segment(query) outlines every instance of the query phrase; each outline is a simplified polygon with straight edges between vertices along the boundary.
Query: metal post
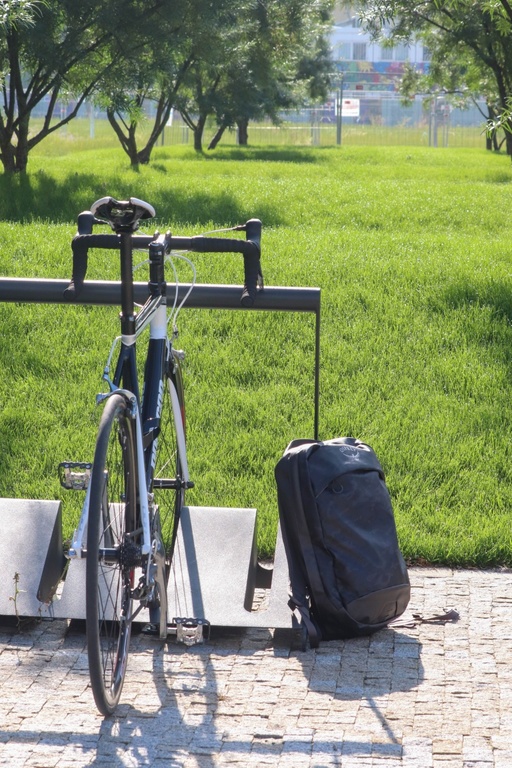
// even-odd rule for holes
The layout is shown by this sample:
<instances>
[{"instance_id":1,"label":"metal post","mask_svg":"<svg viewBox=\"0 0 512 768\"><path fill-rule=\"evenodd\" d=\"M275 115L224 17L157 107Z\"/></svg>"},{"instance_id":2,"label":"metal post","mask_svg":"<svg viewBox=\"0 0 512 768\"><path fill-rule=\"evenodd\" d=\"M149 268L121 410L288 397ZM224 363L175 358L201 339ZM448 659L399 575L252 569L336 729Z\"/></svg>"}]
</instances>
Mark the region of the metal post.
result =
<instances>
[{"instance_id":1,"label":"metal post","mask_svg":"<svg viewBox=\"0 0 512 768\"><path fill-rule=\"evenodd\" d=\"M92 102L89 102L89 129L90 139L94 139L95 137L95 121L94 106Z\"/></svg>"},{"instance_id":2,"label":"metal post","mask_svg":"<svg viewBox=\"0 0 512 768\"><path fill-rule=\"evenodd\" d=\"M310 113L311 129L311 142L312 146L318 146L320 143L320 128L319 130L317 111L316 109L312 109Z\"/></svg>"},{"instance_id":3,"label":"metal post","mask_svg":"<svg viewBox=\"0 0 512 768\"><path fill-rule=\"evenodd\" d=\"M429 145L434 147L438 147L438 142L437 111L437 94L435 94L432 99L431 103L430 124L430 128Z\"/></svg>"},{"instance_id":4,"label":"metal post","mask_svg":"<svg viewBox=\"0 0 512 768\"><path fill-rule=\"evenodd\" d=\"M314 439L319 441L319 409L320 387L320 305L319 302L315 312L315 363L314 386Z\"/></svg>"},{"instance_id":5,"label":"metal post","mask_svg":"<svg viewBox=\"0 0 512 768\"><path fill-rule=\"evenodd\" d=\"M339 147L342 143L342 116L343 94L343 73L341 73L339 89L337 95L337 107L336 111L337 115L337 125L336 142Z\"/></svg>"}]
</instances>

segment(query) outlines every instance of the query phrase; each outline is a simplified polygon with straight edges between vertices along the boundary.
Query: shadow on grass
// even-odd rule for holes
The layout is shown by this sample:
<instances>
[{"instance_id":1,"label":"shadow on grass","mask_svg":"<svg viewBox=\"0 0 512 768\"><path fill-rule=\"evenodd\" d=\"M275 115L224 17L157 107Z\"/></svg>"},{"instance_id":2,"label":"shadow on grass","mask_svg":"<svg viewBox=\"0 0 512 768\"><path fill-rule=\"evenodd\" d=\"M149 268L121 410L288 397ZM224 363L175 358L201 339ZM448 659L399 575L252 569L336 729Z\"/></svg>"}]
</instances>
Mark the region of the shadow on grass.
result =
<instances>
[{"instance_id":1,"label":"shadow on grass","mask_svg":"<svg viewBox=\"0 0 512 768\"><path fill-rule=\"evenodd\" d=\"M444 298L448 306L456 308L471 305L486 306L491 308L497 317L503 318L510 324L512 324L512 292L509 286L502 283L490 280L487 282L464 282L448 287L444 294Z\"/></svg>"},{"instance_id":2,"label":"shadow on grass","mask_svg":"<svg viewBox=\"0 0 512 768\"><path fill-rule=\"evenodd\" d=\"M279 162L302 163L307 163L311 164L319 162L318 147L314 152L307 148L281 148L277 147L255 148L246 148L236 147L228 149L229 148L216 149L215 152L204 153L205 158L214 160Z\"/></svg>"},{"instance_id":3,"label":"shadow on grass","mask_svg":"<svg viewBox=\"0 0 512 768\"><path fill-rule=\"evenodd\" d=\"M489 173L485 180L487 183L498 184L508 184L512 183L512 174L509 167L509 170L500 171L496 171Z\"/></svg>"},{"instance_id":4,"label":"shadow on grass","mask_svg":"<svg viewBox=\"0 0 512 768\"><path fill-rule=\"evenodd\" d=\"M266 162L301 163L312 164L323 162L322 150L330 151L331 147L288 147L272 145L268 145L264 147L242 147L238 146L218 147L214 150L205 150L198 152L186 147L181 155L177 155L173 152L174 147L157 148L154 156L156 163L151 162L151 167L158 165L158 161L165 160L184 162L191 160L223 161Z\"/></svg>"},{"instance_id":5,"label":"shadow on grass","mask_svg":"<svg viewBox=\"0 0 512 768\"><path fill-rule=\"evenodd\" d=\"M76 220L78 212L89 209L93 202L103 196L111 195L120 199L145 196L139 191L141 183L138 170L133 169L133 178L129 171L121 177L113 175L108 178L102 178L95 174L79 173L70 173L63 179L56 179L43 170L30 174L13 177L0 175L0 220L28 223L38 220L48 220L55 223L66 223ZM207 225L212 222L225 226L240 224L252 217L258 217L268 226L276 226L283 222L273 206L258 205L258 210L250 210L241 204L228 188L220 192L194 191L186 195L172 188L172 173L169 173L169 185L155 184L150 203L156 208L158 220L170 224L174 222L182 224ZM168 171L161 163L155 167L157 171Z\"/></svg>"},{"instance_id":6,"label":"shadow on grass","mask_svg":"<svg viewBox=\"0 0 512 768\"><path fill-rule=\"evenodd\" d=\"M175 222L186 223L196 225L208 225L212 222L222 226L229 226L243 223L247 220L254 217L260 218L265 226L279 226L285 222L273 205L266 205L258 204L257 209L244 206L228 191L212 193L207 191L203 192L193 192L185 198L178 192L169 187L165 190L161 188L157 190L152 202L157 210L157 215L168 224Z\"/></svg>"}]
</instances>

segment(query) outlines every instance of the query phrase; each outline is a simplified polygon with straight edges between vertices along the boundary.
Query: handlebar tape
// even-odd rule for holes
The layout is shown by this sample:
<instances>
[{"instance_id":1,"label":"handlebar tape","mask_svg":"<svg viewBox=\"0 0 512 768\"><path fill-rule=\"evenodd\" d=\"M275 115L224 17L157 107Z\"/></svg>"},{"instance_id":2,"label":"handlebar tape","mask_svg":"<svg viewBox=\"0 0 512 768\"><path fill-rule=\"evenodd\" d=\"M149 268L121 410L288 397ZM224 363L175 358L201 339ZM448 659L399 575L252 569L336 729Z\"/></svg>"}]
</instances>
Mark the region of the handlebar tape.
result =
<instances>
[{"instance_id":1,"label":"handlebar tape","mask_svg":"<svg viewBox=\"0 0 512 768\"><path fill-rule=\"evenodd\" d=\"M119 250L120 246L120 237L115 234L92 234L88 232L80 232L80 217L82 213L79 217L79 231L72 241L73 264L71 280L63 295L66 300L73 301L81 292L87 271L88 261L88 252L89 248L98 248L115 250ZM133 246L146 248L155 239L151 236L137 235L132 237Z\"/></svg>"},{"instance_id":2,"label":"handlebar tape","mask_svg":"<svg viewBox=\"0 0 512 768\"><path fill-rule=\"evenodd\" d=\"M260 264L261 220L252 219L238 228L246 231L246 240L200 236L185 237L171 236L165 241L168 249L185 250L200 252L237 252L243 254L245 279L241 302L242 306L249 307L253 305L258 289L263 289L263 281ZM78 232L72 240L73 266L71 282L64 292L64 299L71 301L77 298L83 286L87 270L89 248L96 248L120 250L120 239L118 234L92 234L92 228L95 223L100 223L91 212L86 211L78 216ZM147 248L155 237L143 235L132 235L133 248Z\"/></svg>"},{"instance_id":3,"label":"handlebar tape","mask_svg":"<svg viewBox=\"0 0 512 768\"><path fill-rule=\"evenodd\" d=\"M245 279L241 302L242 306L247 307L253 306L258 290L263 290L263 278L260 261L261 245L261 234L262 224L259 219L252 219L247 221L245 226L247 242L253 244L253 248L248 253L244 253L244 263Z\"/></svg>"}]
</instances>

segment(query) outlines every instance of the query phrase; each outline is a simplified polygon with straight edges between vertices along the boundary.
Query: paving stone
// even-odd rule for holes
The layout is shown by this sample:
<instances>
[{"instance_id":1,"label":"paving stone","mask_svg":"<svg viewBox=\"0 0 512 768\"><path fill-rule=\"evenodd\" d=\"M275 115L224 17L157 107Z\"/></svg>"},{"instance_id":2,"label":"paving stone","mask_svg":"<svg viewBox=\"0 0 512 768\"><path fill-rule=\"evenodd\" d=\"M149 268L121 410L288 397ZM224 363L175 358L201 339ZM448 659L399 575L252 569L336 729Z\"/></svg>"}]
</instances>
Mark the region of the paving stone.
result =
<instances>
[{"instance_id":1,"label":"paving stone","mask_svg":"<svg viewBox=\"0 0 512 768\"><path fill-rule=\"evenodd\" d=\"M384 630L370 637L324 643L321 648L303 653L292 647L293 637L272 639L272 632L213 629L211 641L188 649L171 642L164 645L135 634L121 703L115 716L105 720L96 712L89 686L85 637L62 620L35 622L21 629L0 627L0 766L19 768L61 768L104 767L198 768L271 766L281 768L512 768L512 571L452 571L448 569L411 569L412 596L406 619L414 613L436 614L451 606L459 612L459 622L442 625L425 624Z\"/></svg>"}]
</instances>

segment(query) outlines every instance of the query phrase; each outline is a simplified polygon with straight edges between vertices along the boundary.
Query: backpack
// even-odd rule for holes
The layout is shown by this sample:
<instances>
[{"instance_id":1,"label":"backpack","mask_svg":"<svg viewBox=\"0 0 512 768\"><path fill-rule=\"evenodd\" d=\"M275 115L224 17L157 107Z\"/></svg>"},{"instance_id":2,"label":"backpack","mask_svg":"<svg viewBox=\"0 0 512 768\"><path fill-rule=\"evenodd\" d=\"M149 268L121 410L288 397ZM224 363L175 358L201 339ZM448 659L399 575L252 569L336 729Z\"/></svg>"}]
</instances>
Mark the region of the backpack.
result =
<instances>
[{"instance_id":1,"label":"backpack","mask_svg":"<svg viewBox=\"0 0 512 768\"><path fill-rule=\"evenodd\" d=\"M382 468L372 448L357 439L346 437L323 442L311 440L295 440L290 443L275 469L281 530L289 569L291 591L290 608L298 611L309 636L310 645L315 648L321 639L326 640L353 637L370 634L382 628L405 611L410 598L410 584L405 562L399 549L393 511Z\"/></svg>"}]
</instances>

